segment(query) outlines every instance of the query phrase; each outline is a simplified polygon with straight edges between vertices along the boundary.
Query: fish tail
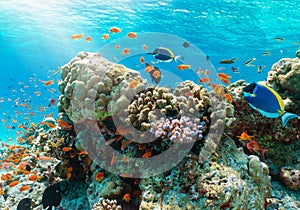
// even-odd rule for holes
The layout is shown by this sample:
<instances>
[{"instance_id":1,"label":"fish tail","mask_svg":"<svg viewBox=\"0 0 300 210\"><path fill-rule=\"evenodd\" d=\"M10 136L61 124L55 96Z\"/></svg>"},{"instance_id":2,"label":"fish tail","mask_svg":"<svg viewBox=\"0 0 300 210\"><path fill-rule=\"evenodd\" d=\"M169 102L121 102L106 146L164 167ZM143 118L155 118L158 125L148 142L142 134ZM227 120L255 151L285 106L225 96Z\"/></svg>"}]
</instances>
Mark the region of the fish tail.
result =
<instances>
[{"instance_id":1,"label":"fish tail","mask_svg":"<svg viewBox=\"0 0 300 210\"><path fill-rule=\"evenodd\" d=\"M285 126L289 120L295 118L299 118L299 115L287 112L284 112L282 116L281 114L282 125L285 127Z\"/></svg>"},{"instance_id":2,"label":"fish tail","mask_svg":"<svg viewBox=\"0 0 300 210\"><path fill-rule=\"evenodd\" d=\"M178 59L182 59L182 56L180 55L178 55L174 57L174 61L176 62L180 60Z\"/></svg>"}]
</instances>

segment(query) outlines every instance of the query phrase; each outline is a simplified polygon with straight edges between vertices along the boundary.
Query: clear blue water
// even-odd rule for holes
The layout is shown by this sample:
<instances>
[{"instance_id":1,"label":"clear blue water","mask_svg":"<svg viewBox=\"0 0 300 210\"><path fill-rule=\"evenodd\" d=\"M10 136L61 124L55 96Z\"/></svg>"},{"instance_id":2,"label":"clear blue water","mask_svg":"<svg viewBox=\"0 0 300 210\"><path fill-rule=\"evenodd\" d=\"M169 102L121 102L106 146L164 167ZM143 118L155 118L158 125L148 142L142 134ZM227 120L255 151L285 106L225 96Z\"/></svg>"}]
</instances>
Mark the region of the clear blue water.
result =
<instances>
[{"instance_id":1,"label":"clear blue water","mask_svg":"<svg viewBox=\"0 0 300 210\"><path fill-rule=\"evenodd\" d=\"M295 53L299 46L300 34L298 25L300 25L299 0L291 1L260 0L254 1L238 0L188 0L184 1L116 0L91 1L65 0L38 1L28 0L0 0L0 56L1 60L0 95L4 102L0 103L0 110L2 122L0 138L5 141L9 136L14 137L17 129L7 129L6 125L17 125L24 122L24 117L29 117L31 121L39 122L45 113L57 112L55 107L47 107L50 98L58 98L59 92L50 93L52 88L57 89L57 84L46 87L38 80L60 79L59 75L53 76L49 70L54 70L66 63L80 51L86 51L97 52L106 44L124 36L131 31L140 33L145 32L160 32L176 35L192 43L208 55L215 68L226 67L221 71L233 75L232 81L239 79L245 79L250 82L264 80L272 64L283 57L294 57ZM101 38L113 25L122 28L122 33L111 35L110 39L105 41ZM88 43L84 39L76 40L70 39L71 34L82 33L93 38L92 42ZM229 59L235 57L240 58L232 65L220 65L219 61L223 59ZM19 98L19 102L25 99L32 109L16 106L14 100ZM256 67L245 67L242 63L253 57L257 58L253 63ZM256 73L258 65L267 65L260 74ZM235 74L230 70L232 66L239 68L240 74ZM271 50L271 56L261 56L264 51ZM41 106L46 106L46 111L42 113L38 111ZM274 37L282 37L283 41L276 41ZM34 95L35 91L41 91L41 96ZM15 124L11 123L12 119L19 120ZM19 110L23 114L18 115L14 112ZM35 112L35 116L30 116L29 112ZM24 88L27 84L30 88ZM8 101L9 97L12 101Z\"/></svg>"}]
</instances>

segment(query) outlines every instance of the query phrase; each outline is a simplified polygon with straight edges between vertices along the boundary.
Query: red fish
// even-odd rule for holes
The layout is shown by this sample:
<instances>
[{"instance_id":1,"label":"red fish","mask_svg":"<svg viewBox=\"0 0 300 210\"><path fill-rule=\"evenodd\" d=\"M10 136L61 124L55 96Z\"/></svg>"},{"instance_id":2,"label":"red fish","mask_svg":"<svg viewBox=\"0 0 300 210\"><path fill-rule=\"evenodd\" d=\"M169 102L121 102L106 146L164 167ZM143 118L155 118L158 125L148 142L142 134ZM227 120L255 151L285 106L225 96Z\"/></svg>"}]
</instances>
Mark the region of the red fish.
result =
<instances>
[{"instance_id":1,"label":"red fish","mask_svg":"<svg viewBox=\"0 0 300 210\"><path fill-rule=\"evenodd\" d=\"M264 156L266 151L268 150L266 149L261 148L260 144L256 141L254 140L249 142L246 145L247 149L251 152L260 152L263 158L265 158L265 156Z\"/></svg>"}]
</instances>

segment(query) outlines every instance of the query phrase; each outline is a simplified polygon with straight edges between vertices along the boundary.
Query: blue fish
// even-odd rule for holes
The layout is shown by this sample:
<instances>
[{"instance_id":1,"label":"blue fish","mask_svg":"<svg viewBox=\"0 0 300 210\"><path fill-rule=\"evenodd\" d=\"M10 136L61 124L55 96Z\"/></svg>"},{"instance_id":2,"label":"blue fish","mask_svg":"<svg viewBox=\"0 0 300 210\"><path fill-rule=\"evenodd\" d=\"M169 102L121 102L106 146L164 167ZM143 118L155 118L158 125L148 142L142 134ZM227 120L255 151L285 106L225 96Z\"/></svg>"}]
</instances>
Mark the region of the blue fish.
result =
<instances>
[{"instance_id":1,"label":"blue fish","mask_svg":"<svg viewBox=\"0 0 300 210\"><path fill-rule=\"evenodd\" d=\"M281 117L283 127L284 126L285 126L289 120L295 118L300 117L296 114L290 113L285 111L284 108L284 104L281 97L280 96L276 91L269 87L261 83L252 83L247 86L243 88L244 97L248 102L250 106L258 111L263 115L270 118L274 118Z\"/></svg>"},{"instance_id":2,"label":"blue fish","mask_svg":"<svg viewBox=\"0 0 300 210\"><path fill-rule=\"evenodd\" d=\"M176 61L180 58L182 57L180 55L176 56L174 56L174 54L170 49L163 47L159 47L157 48L152 52L154 53L150 53L148 54L152 54L157 60L165 62L171 62L172 60Z\"/></svg>"}]
</instances>

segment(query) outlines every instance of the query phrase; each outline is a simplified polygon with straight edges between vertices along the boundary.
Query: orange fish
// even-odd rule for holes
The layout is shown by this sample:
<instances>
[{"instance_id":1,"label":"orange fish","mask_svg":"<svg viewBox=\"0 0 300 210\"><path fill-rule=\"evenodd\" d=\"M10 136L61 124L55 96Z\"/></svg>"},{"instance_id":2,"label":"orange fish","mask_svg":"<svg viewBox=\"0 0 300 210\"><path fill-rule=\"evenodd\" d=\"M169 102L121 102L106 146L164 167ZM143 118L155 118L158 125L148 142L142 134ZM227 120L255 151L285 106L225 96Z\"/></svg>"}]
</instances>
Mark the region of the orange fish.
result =
<instances>
[{"instance_id":1,"label":"orange fish","mask_svg":"<svg viewBox=\"0 0 300 210\"><path fill-rule=\"evenodd\" d=\"M205 74L206 77L208 77L209 73L210 73L208 69L206 69L204 74Z\"/></svg>"},{"instance_id":2,"label":"orange fish","mask_svg":"<svg viewBox=\"0 0 300 210\"><path fill-rule=\"evenodd\" d=\"M145 71L149 73L153 70L154 70L154 67L150 65L150 64L146 62L145 66L146 65Z\"/></svg>"},{"instance_id":3,"label":"orange fish","mask_svg":"<svg viewBox=\"0 0 300 210\"><path fill-rule=\"evenodd\" d=\"M112 33L120 33L121 31L121 29L117 27L113 27L108 30Z\"/></svg>"},{"instance_id":4,"label":"orange fish","mask_svg":"<svg viewBox=\"0 0 300 210\"><path fill-rule=\"evenodd\" d=\"M72 174L71 173L67 173L66 178L68 180L71 178Z\"/></svg>"},{"instance_id":5,"label":"orange fish","mask_svg":"<svg viewBox=\"0 0 300 210\"><path fill-rule=\"evenodd\" d=\"M76 40L81 38L85 35L83 33L81 34L75 34L71 35L71 37L70 38L74 40Z\"/></svg>"},{"instance_id":6,"label":"orange fish","mask_svg":"<svg viewBox=\"0 0 300 210\"><path fill-rule=\"evenodd\" d=\"M143 45L143 48L146 52L148 49L147 45Z\"/></svg>"},{"instance_id":7,"label":"orange fish","mask_svg":"<svg viewBox=\"0 0 300 210\"><path fill-rule=\"evenodd\" d=\"M68 173L71 173L73 171L73 167L68 167L67 170Z\"/></svg>"},{"instance_id":8,"label":"orange fish","mask_svg":"<svg viewBox=\"0 0 300 210\"><path fill-rule=\"evenodd\" d=\"M142 158L147 158L152 156L152 147L150 151L148 151L142 155Z\"/></svg>"},{"instance_id":9,"label":"orange fish","mask_svg":"<svg viewBox=\"0 0 300 210\"><path fill-rule=\"evenodd\" d=\"M124 55L124 56L128 54L130 54L130 49L128 48L124 48L122 51L122 55Z\"/></svg>"},{"instance_id":10,"label":"orange fish","mask_svg":"<svg viewBox=\"0 0 300 210\"><path fill-rule=\"evenodd\" d=\"M102 39L107 40L110 38L109 34L105 33L104 33L102 37Z\"/></svg>"},{"instance_id":11,"label":"orange fish","mask_svg":"<svg viewBox=\"0 0 300 210\"><path fill-rule=\"evenodd\" d=\"M206 83L210 82L210 78L200 78L199 81L201 83Z\"/></svg>"},{"instance_id":12,"label":"orange fish","mask_svg":"<svg viewBox=\"0 0 300 210\"><path fill-rule=\"evenodd\" d=\"M231 95L229 94L225 94L225 96L229 103L232 104L233 100Z\"/></svg>"},{"instance_id":13,"label":"orange fish","mask_svg":"<svg viewBox=\"0 0 300 210\"><path fill-rule=\"evenodd\" d=\"M56 128L56 125L55 125L51 123L46 123L48 127L52 128L52 129Z\"/></svg>"},{"instance_id":14,"label":"orange fish","mask_svg":"<svg viewBox=\"0 0 300 210\"><path fill-rule=\"evenodd\" d=\"M36 175L32 175L27 179L30 181L36 181L40 179L41 177Z\"/></svg>"},{"instance_id":15,"label":"orange fish","mask_svg":"<svg viewBox=\"0 0 300 210\"><path fill-rule=\"evenodd\" d=\"M70 151L74 149L70 147L63 147L62 150L64 152L69 152Z\"/></svg>"},{"instance_id":16,"label":"orange fish","mask_svg":"<svg viewBox=\"0 0 300 210\"><path fill-rule=\"evenodd\" d=\"M123 200L128 203L131 199L130 193L126 193L123 197Z\"/></svg>"},{"instance_id":17,"label":"orange fish","mask_svg":"<svg viewBox=\"0 0 300 210\"><path fill-rule=\"evenodd\" d=\"M130 139L126 140L122 143L121 148L121 150L124 150L132 141L133 140L128 140Z\"/></svg>"},{"instance_id":18,"label":"orange fish","mask_svg":"<svg viewBox=\"0 0 300 210\"><path fill-rule=\"evenodd\" d=\"M95 180L100 182L101 181L104 179L104 172L98 172L95 176Z\"/></svg>"},{"instance_id":19,"label":"orange fish","mask_svg":"<svg viewBox=\"0 0 300 210\"><path fill-rule=\"evenodd\" d=\"M90 36L88 36L84 39L88 42L91 42L92 41L92 37Z\"/></svg>"},{"instance_id":20,"label":"orange fish","mask_svg":"<svg viewBox=\"0 0 300 210\"><path fill-rule=\"evenodd\" d=\"M190 66L192 65L181 64L177 66L178 71L179 70L183 70L190 69Z\"/></svg>"},{"instance_id":21,"label":"orange fish","mask_svg":"<svg viewBox=\"0 0 300 210\"><path fill-rule=\"evenodd\" d=\"M30 189L30 185L27 185L23 186L19 189L21 193L22 192Z\"/></svg>"},{"instance_id":22,"label":"orange fish","mask_svg":"<svg viewBox=\"0 0 300 210\"><path fill-rule=\"evenodd\" d=\"M225 78L221 78L221 81L226 84L229 85L230 84L229 80Z\"/></svg>"},{"instance_id":23,"label":"orange fish","mask_svg":"<svg viewBox=\"0 0 300 210\"><path fill-rule=\"evenodd\" d=\"M198 68L197 70L197 74L200 75L204 72L203 71L202 68Z\"/></svg>"},{"instance_id":24,"label":"orange fish","mask_svg":"<svg viewBox=\"0 0 300 210\"><path fill-rule=\"evenodd\" d=\"M222 80L222 78L227 79L233 78L231 76L224 73L218 73L218 75Z\"/></svg>"},{"instance_id":25,"label":"orange fish","mask_svg":"<svg viewBox=\"0 0 300 210\"><path fill-rule=\"evenodd\" d=\"M111 166L114 165L115 161L115 153L113 151L112 158L110 164Z\"/></svg>"},{"instance_id":26,"label":"orange fish","mask_svg":"<svg viewBox=\"0 0 300 210\"><path fill-rule=\"evenodd\" d=\"M156 79L161 77L161 72L157 70L155 70L152 75L152 77L156 78Z\"/></svg>"},{"instance_id":27,"label":"orange fish","mask_svg":"<svg viewBox=\"0 0 300 210\"><path fill-rule=\"evenodd\" d=\"M115 45L115 49L120 49L120 45Z\"/></svg>"},{"instance_id":28,"label":"orange fish","mask_svg":"<svg viewBox=\"0 0 300 210\"><path fill-rule=\"evenodd\" d=\"M45 156L42 156L38 157L39 160L44 161L48 161L52 160L52 157Z\"/></svg>"},{"instance_id":29,"label":"orange fish","mask_svg":"<svg viewBox=\"0 0 300 210\"><path fill-rule=\"evenodd\" d=\"M0 195L3 195L4 193L4 191L2 187L0 187Z\"/></svg>"},{"instance_id":30,"label":"orange fish","mask_svg":"<svg viewBox=\"0 0 300 210\"><path fill-rule=\"evenodd\" d=\"M128 38L134 38L135 40L136 36L136 33L134 32L129 32L127 35Z\"/></svg>"},{"instance_id":31,"label":"orange fish","mask_svg":"<svg viewBox=\"0 0 300 210\"><path fill-rule=\"evenodd\" d=\"M33 93L37 96L40 96L41 94L41 92L39 91L37 91Z\"/></svg>"},{"instance_id":32,"label":"orange fish","mask_svg":"<svg viewBox=\"0 0 300 210\"><path fill-rule=\"evenodd\" d=\"M82 151L77 154L79 155L87 155L89 153L86 151Z\"/></svg>"},{"instance_id":33,"label":"orange fish","mask_svg":"<svg viewBox=\"0 0 300 210\"><path fill-rule=\"evenodd\" d=\"M246 133L247 132L241 132L243 133L239 136L237 136L239 139L244 141L246 140L253 141L251 140L255 137L253 136L251 136Z\"/></svg>"},{"instance_id":34,"label":"orange fish","mask_svg":"<svg viewBox=\"0 0 300 210\"><path fill-rule=\"evenodd\" d=\"M9 187L13 187L19 184L21 182L17 181L14 181L10 183L9 186Z\"/></svg>"},{"instance_id":35,"label":"orange fish","mask_svg":"<svg viewBox=\"0 0 300 210\"><path fill-rule=\"evenodd\" d=\"M44 84L46 86L50 86L48 85L54 84L54 80L48 80L50 81L45 81Z\"/></svg>"},{"instance_id":36,"label":"orange fish","mask_svg":"<svg viewBox=\"0 0 300 210\"><path fill-rule=\"evenodd\" d=\"M142 55L139 60L141 64L144 64L144 57Z\"/></svg>"},{"instance_id":37,"label":"orange fish","mask_svg":"<svg viewBox=\"0 0 300 210\"><path fill-rule=\"evenodd\" d=\"M58 126L64 129L65 130L71 130L72 129L72 125L65 121L61 119L59 119L58 121L57 119L58 125Z\"/></svg>"}]
</instances>

